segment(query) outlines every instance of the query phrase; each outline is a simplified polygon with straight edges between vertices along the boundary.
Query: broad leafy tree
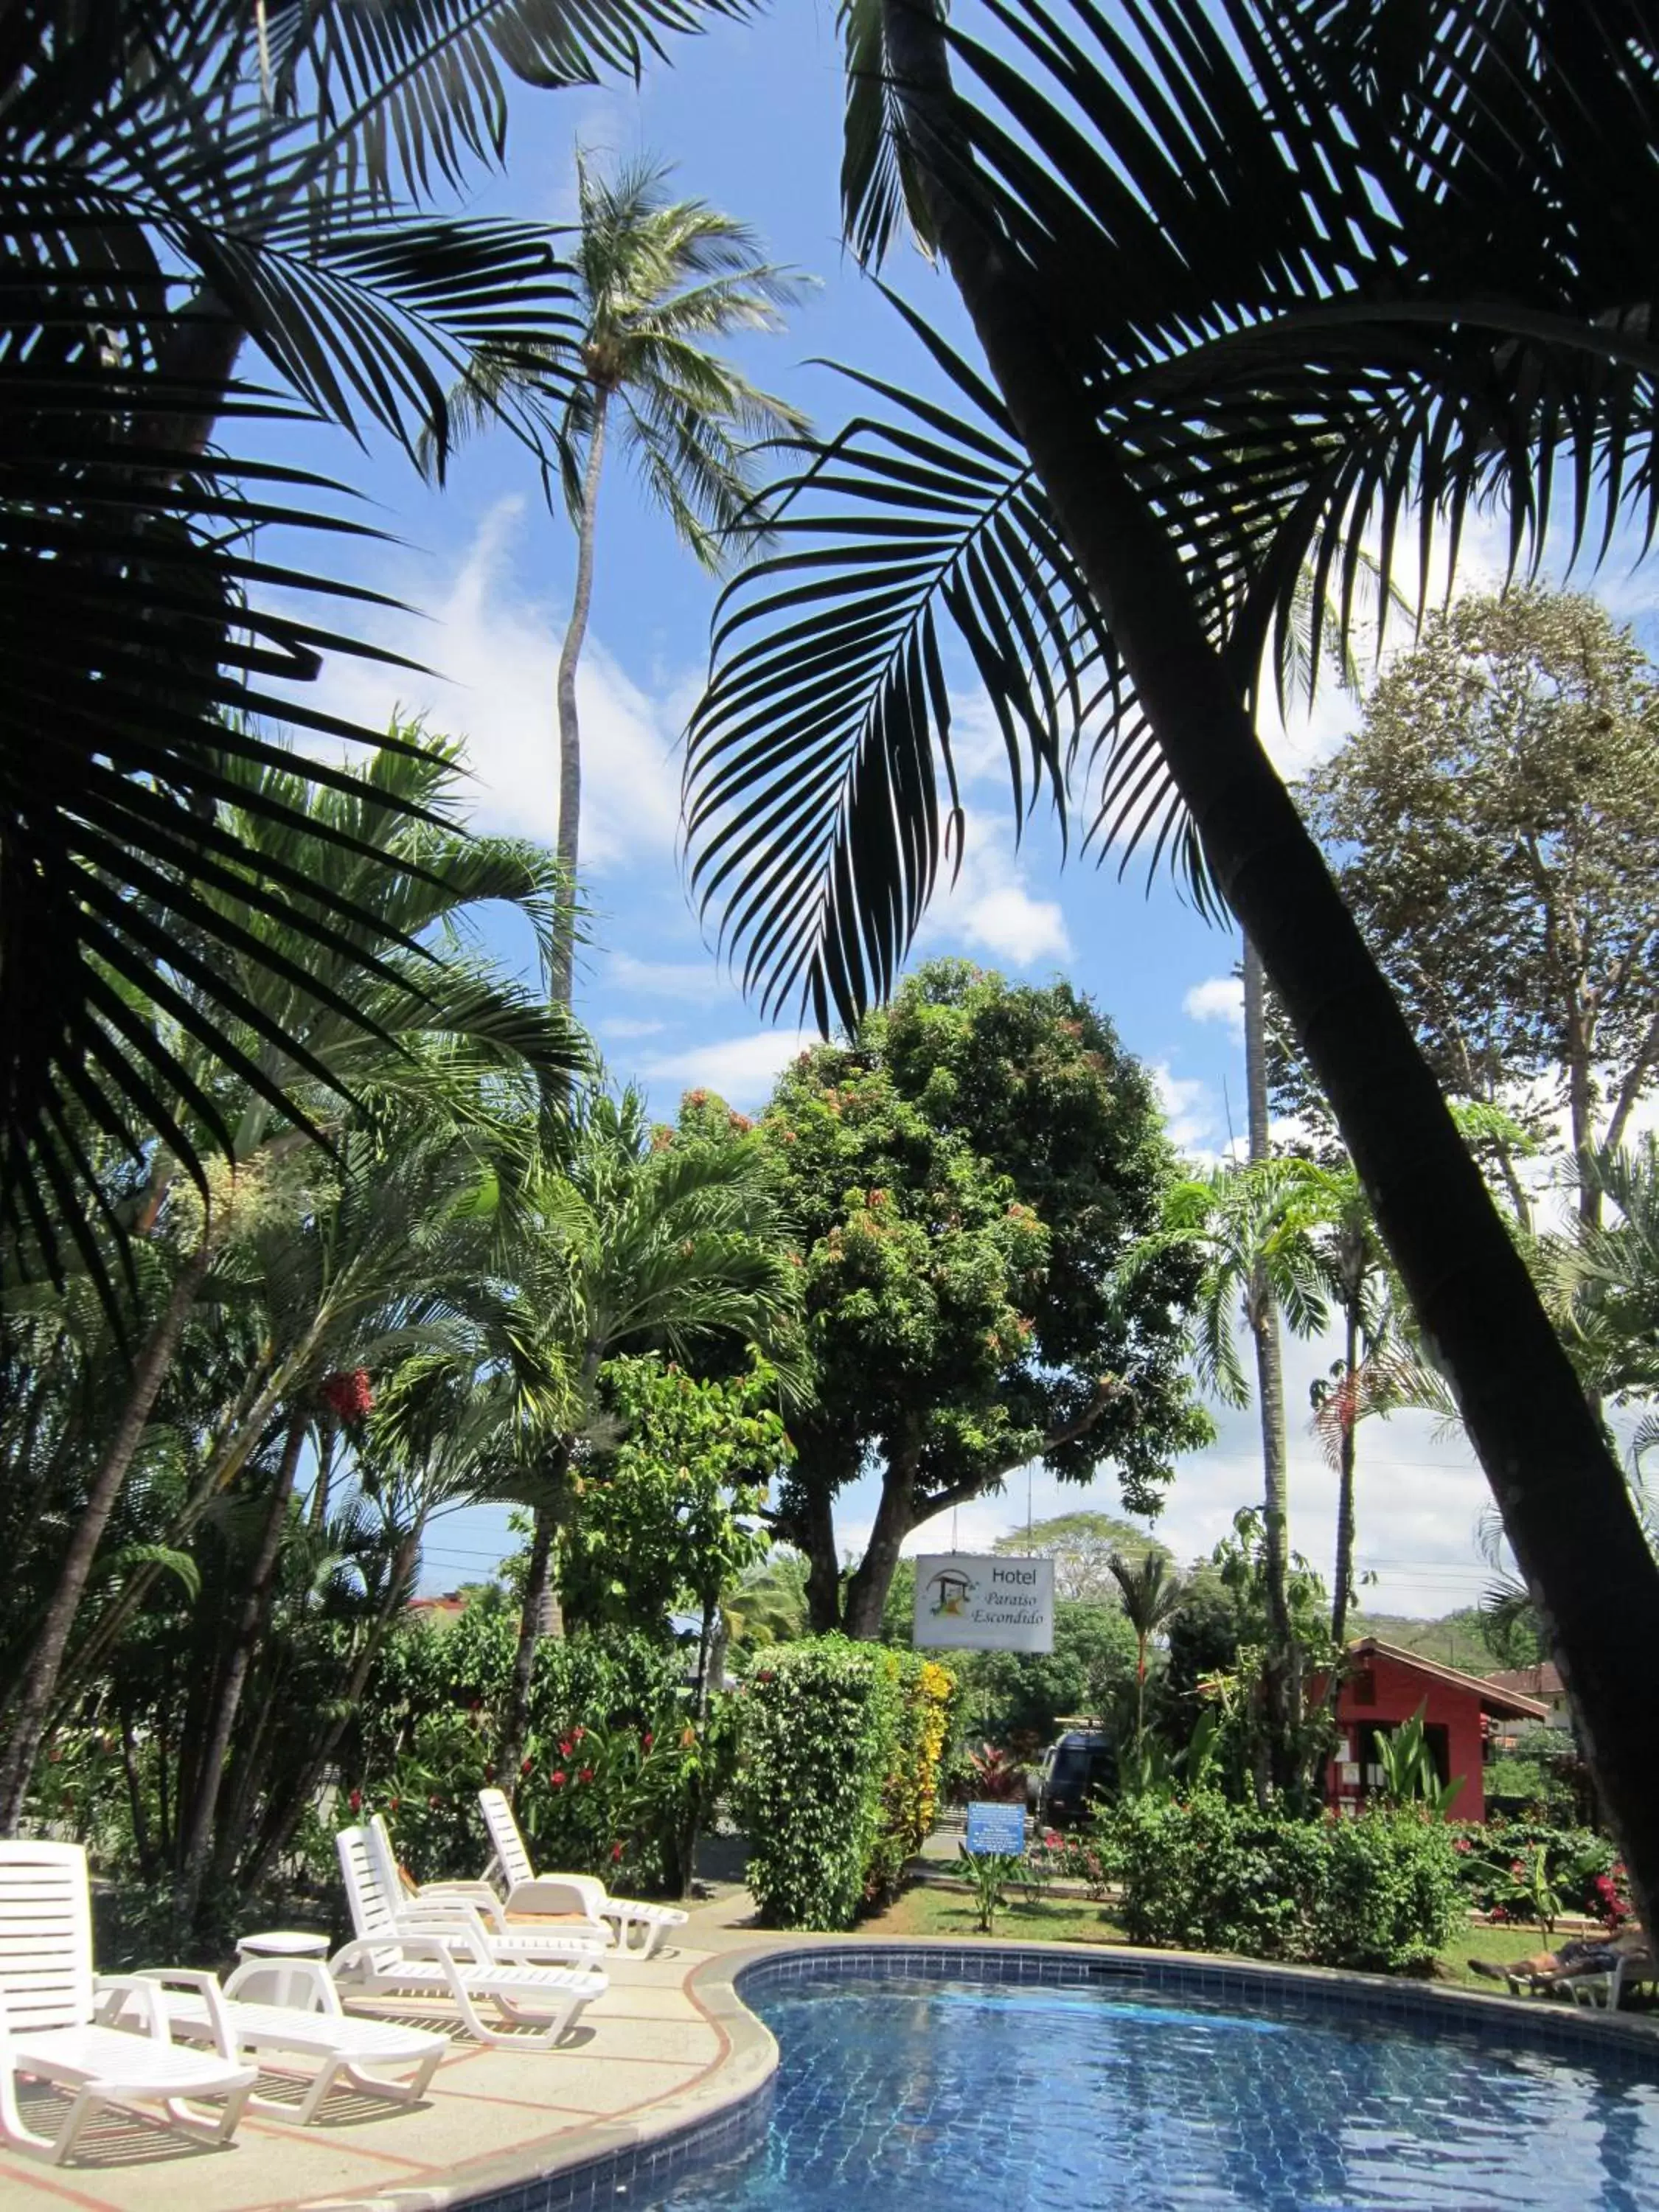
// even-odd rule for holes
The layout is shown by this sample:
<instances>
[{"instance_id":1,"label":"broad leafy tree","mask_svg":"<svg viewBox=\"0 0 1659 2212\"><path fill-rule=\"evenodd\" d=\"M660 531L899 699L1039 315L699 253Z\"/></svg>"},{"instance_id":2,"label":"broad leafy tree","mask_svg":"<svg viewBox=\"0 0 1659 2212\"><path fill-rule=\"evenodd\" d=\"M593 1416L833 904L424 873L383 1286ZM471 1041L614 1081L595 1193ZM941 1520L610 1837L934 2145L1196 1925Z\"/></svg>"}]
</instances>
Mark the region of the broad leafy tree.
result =
<instances>
[{"instance_id":1,"label":"broad leafy tree","mask_svg":"<svg viewBox=\"0 0 1659 2212\"><path fill-rule=\"evenodd\" d=\"M1503 597L1466 598L1429 620L1416 649L1395 660L1369 696L1359 731L1306 778L1299 794L1342 890L1449 1094L1503 1109L1547 1143L1560 1115L1575 1158L1622 1143L1632 1114L1659 1075L1659 681L1632 636L1587 597L1517 589ZM1578 1179L1579 1210L1589 1222L1600 1212L1601 1187L1589 1173ZM1522 1190L1516 1163L1506 1147L1498 1162L1513 1192Z\"/></svg>"},{"instance_id":2,"label":"broad leafy tree","mask_svg":"<svg viewBox=\"0 0 1659 2212\"><path fill-rule=\"evenodd\" d=\"M789 1419L798 1455L781 1492L778 1532L808 1556L814 1625L875 1637L902 1545L911 1531L956 1505L998 1489L1012 1469L1037 1460L1064 1480L1083 1483L1109 1468L1132 1510L1156 1512L1176 1455L1210 1434L1183 1373L1182 1310L1195 1271L1174 1254L1127 1285L1116 1267L1152 1227L1175 1169L1149 1079L1093 1007L1068 987L1013 987L957 961L929 964L905 984L890 1012L869 1017L846 1042L812 1049L782 1077L757 1132L775 1166L781 1207L799 1236L811 1382L809 1400ZM874 1531L844 1590L834 1520L839 1494L865 1472L879 1473L882 1489Z\"/></svg>"},{"instance_id":3,"label":"broad leafy tree","mask_svg":"<svg viewBox=\"0 0 1659 2212\"><path fill-rule=\"evenodd\" d=\"M1046 1557L1054 1561L1056 1601L1115 1602L1118 1587L1111 1562L1115 1558L1134 1560L1147 1551L1165 1549L1125 1520L1097 1510L1078 1510L1040 1520L996 1540L991 1549L1005 1555Z\"/></svg>"}]
</instances>

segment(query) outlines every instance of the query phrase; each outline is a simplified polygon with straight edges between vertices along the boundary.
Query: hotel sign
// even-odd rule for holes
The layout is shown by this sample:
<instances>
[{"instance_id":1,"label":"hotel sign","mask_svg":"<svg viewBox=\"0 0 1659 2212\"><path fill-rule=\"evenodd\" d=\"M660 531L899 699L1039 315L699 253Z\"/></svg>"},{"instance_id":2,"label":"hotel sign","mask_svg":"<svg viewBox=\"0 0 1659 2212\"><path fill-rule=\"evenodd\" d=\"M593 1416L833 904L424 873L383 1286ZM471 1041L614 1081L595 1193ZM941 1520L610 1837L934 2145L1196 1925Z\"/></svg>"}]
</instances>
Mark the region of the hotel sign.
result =
<instances>
[{"instance_id":1,"label":"hotel sign","mask_svg":"<svg viewBox=\"0 0 1659 2212\"><path fill-rule=\"evenodd\" d=\"M920 1648L996 1650L1046 1653L1053 1651L1054 1565L1052 1559L997 1555L923 1555L918 1558L913 1642Z\"/></svg>"}]
</instances>

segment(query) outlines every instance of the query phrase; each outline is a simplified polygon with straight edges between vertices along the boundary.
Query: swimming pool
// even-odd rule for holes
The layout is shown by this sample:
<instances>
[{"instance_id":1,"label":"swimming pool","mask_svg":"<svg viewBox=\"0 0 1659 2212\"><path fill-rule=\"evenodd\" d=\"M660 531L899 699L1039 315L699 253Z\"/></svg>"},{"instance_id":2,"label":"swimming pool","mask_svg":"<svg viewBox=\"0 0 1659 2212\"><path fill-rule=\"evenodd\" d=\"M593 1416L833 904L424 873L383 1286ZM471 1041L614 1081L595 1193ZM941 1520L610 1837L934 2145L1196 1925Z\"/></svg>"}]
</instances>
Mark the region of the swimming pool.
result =
<instances>
[{"instance_id":1,"label":"swimming pool","mask_svg":"<svg viewBox=\"0 0 1659 2212\"><path fill-rule=\"evenodd\" d=\"M1439 2032L1334 2010L1328 1997L1275 1990L1269 2008L1135 1978L1077 1988L860 1975L848 1960L785 1979L745 1978L742 1994L777 2036L781 2058L764 2144L654 2187L637 2180L625 2198L637 2212L1023 2212L1040 2206L1079 2212L1659 2212L1659 2064L1604 2063L1597 2055L1504 2049L1482 2032Z\"/></svg>"}]
</instances>

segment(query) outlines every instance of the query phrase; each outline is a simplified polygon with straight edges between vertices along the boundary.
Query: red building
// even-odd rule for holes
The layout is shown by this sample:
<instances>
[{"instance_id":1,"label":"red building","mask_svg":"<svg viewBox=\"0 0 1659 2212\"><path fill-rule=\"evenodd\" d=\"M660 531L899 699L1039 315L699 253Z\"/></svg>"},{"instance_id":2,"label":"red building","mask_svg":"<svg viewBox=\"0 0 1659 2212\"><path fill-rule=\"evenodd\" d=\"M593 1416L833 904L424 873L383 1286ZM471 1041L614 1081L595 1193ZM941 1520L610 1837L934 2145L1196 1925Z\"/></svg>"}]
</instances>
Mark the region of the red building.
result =
<instances>
[{"instance_id":1,"label":"red building","mask_svg":"<svg viewBox=\"0 0 1659 2212\"><path fill-rule=\"evenodd\" d=\"M1340 1809L1354 1811L1382 1782L1376 1752L1376 1739L1423 1711L1425 1735L1443 1783L1461 1777L1463 1784L1449 1808L1452 1819L1480 1822L1485 1816L1483 1766L1488 1733L1482 1721L1544 1721L1549 1717L1547 1704L1501 1685L1367 1637L1348 1646L1349 1668L1339 1688L1336 1707L1338 1744L1328 1773L1328 1800Z\"/></svg>"}]
</instances>

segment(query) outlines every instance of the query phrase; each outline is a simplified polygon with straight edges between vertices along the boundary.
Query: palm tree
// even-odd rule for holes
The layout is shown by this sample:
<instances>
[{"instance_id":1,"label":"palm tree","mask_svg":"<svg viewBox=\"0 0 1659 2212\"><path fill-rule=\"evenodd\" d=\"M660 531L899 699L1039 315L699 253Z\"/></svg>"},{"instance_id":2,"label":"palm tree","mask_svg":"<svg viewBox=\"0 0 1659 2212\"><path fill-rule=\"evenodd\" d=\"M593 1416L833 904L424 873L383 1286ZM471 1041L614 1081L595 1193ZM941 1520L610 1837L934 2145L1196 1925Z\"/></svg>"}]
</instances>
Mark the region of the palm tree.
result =
<instances>
[{"instance_id":1,"label":"palm tree","mask_svg":"<svg viewBox=\"0 0 1659 2212\"><path fill-rule=\"evenodd\" d=\"M1644 532L1659 387L1643 254L1659 214L1659 41L1639 0L1613 0L1589 21L1539 0L1430 0L1407 23L1359 0L1141 0L1133 36L1115 12L1064 0L941 10L937 0L848 0L848 232L873 260L915 220L952 276L990 369L988 380L921 327L952 396L944 406L884 391L897 422L854 423L781 522L790 580L758 563L716 630L717 672L692 728L687 814L704 895L723 897L748 979L854 1015L892 973L926 907L945 834L948 722L935 610L956 626L999 710L1012 756L1058 785L1076 748L1100 740L1102 841L1176 854L1200 899L1230 905L1255 945L1333 1108L1420 1323L1446 1363L1528 1584L1536 1593L1644 1904L1659 1906L1659 1717L1640 1689L1658 1665L1659 1582L1613 1455L1413 1037L1255 733L1255 687L1304 569L1347 604L1359 545L1375 526L1386 583L1407 526L1424 580L1477 498L1508 510L1517 562L1540 545L1561 484L1603 489L1600 550L1623 512ZM1577 499L1569 536L1582 542L1596 503Z\"/></svg>"},{"instance_id":2,"label":"palm tree","mask_svg":"<svg viewBox=\"0 0 1659 2212\"><path fill-rule=\"evenodd\" d=\"M780 310L799 297L799 283L765 259L752 230L701 201L670 199L667 167L647 160L623 164L613 179L599 173L579 147L575 291L580 320L580 372L568 390L556 429L565 494L578 537L575 574L556 683L560 790L556 853L568 887L575 886L580 847L581 758L575 679L591 614L599 491L609 444L633 460L647 497L665 513L678 537L707 569L719 568L738 524L753 522L756 441L805 428L804 418L784 402L757 388L710 345L738 331L781 330ZM504 397L532 404L562 383L561 349L543 355L495 347L482 349L446 403L443 422L449 441L500 417ZM555 949L551 987L557 1003L570 1004L574 938L574 908L569 907Z\"/></svg>"},{"instance_id":3,"label":"palm tree","mask_svg":"<svg viewBox=\"0 0 1659 2212\"><path fill-rule=\"evenodd\" d=\"M368 9L358 0L239 8L217 0L165 0L70 21L55 3L9 10L0 149L9 258L20 273L0 304L0 678L9 706L0 757L0 1216L10 1256L44 1273L87 1267L117 1309L101 1241L126 1232L90 1167L85 1125L141 1143L167 1123L185 1079L153 963L231 949L203 887L238 859L224 808L227 762L270 762L270 720L376 745L383 734L340 721L306 691L330 651L367 652L349 614L367 595L338 581L320 554L343 528L311 472L248 452L251 419L295 417L414 443L441 412L443 388L486 337L504 354L534 347L545 380L566 389L579 373L572 283L546 225L458 215L435 204L504 155L507 80L567 86L639 64L666 36L747 9L741 0L454 0ZM312 757L293 793L242 793L297 835L304 866L246 888L258 911L278 921L293 892L326 872L325 835L305 836L309 793L355 787L355 773ZM196 1037L234 1067L237 1016L207 985L196 1008ZM269 568L262 524L307 531L311 553ZM317 915L318 943L344 945L352 916ZM208 1113L190 1143L223 1152L230 1133Z\"/></svg>"},{"instance_id":4,"label":"palm tree","mask_svg":"<svg viewBox=\"0 0 1659 2212\"><path fill-rule=\"evenodd\" d=\"M754 1143L659 1142L641 1093L630 1087L617 1096L597 1090L580 1103L567 1158L531 1186L520 1202L531 1221L521 1290L524 1328L560 1382L556 1411L529 1432L516 1472L494 1494L532 1507L532 1529L513 1676L498 1739L497 1769L511 1788L522 1752L537 1645L552 1625L555 1545L579 1453L601 1426L598 1382L605 1361L623 1351L660 1348L684 1364L713 1340L752 1344L778 1364L798 1296L768 1170Z\"/></svg>"},{"instance_id":5,"label":"palm tree","mask_svg":"<svg viewBox=\"0 0 1659 2212\"><path fill-rule=\"evenodd\" d=\"M1319 1215L1318 1171L1297 1158L1257 1160L1176 1184L1166 1199L1164 1226L1148 1250L1182 1245L1197 1254L1202 1265L1194 1330L1194 1356L1201 1382L1227 1405L1248 1405L1251 1389L1237 1351L1237 1326L1242 1320L1252 1345L1264 1467L1264 1570L1271 1644L1267 1685L1271 1736L1280 1765L1291 1760L1299 1706L1299 1665L1289 1598L1288 1456L1278 1338L1279 1315L1297 1336L1317 1336L1328 1323L1327 1285L1313 1234ZM1275 1776L1283 1785L1291 1779L1287 1770Z\"/></svg>"},{"instance_id":6,"label":"palm tree","mask_svg":"<svg viewBox=\"0 0 1659 2212\"><path fill-rule=\"evenodd\" d=\"M152 991L176 1011L179 1036L167 1046L180 1085L134 1208L137 1230L171 1259L168 1279L106 1432L28 1655L20 1669L0 1770L0 1834L14 1829L58 1690L58 1676L95 1556L193 1308L226 1246L258 1222L290 1167L299 1126L340 1125L343 1102L374 1102L384 1115L410 1093L430 1096L436 1073L463 1087L489 1073L508 1086L520 1074L556 1097L585 1058L567 1019L520 986L500 983L461 945L447 951L430 940L464 928L477 904L499 899L515 904L545 941L556 878L547 857L517 840L465 838L442 819L459 769L453 747L384 750L367 777L321 796L308 823L295 818L305 780L279 752L275 764L228 762L221 782L240 802L223 818L239 854L194 894L218 938L204 957L191 942L153 954ZM255 1383L221 1455L216 1485L230 1480L280 1400L279 1369ZM183 1170L198 1131L216 1119L226 1127L231 1164L199 1194ZM329 912L346 921L335 944L319 939L317 917ZM272 880L289 884L280 915L267 909L263 890ZM234 1087L222 1079L227 1059L243 1080ZM316 872L295 881L307 858Z\"/></svg>"},{"instance_id":7,"label":"palm tree","mask_svg":"<svg viewBox=\"0 0 1659 2212\"><path fill-rule=\"evenodd\" d=\"M1136 1753L1139 1759L1145 1738L1145 1691L1149 1641L1178 1609L1187 1594L1166 1551L1151 1545L1132 1562L1114 1551L1107 1565L1118 1589L1122 1609L1134 1632L1137 1643L1136 1695Z\"/></svg>"}]
</instances>

